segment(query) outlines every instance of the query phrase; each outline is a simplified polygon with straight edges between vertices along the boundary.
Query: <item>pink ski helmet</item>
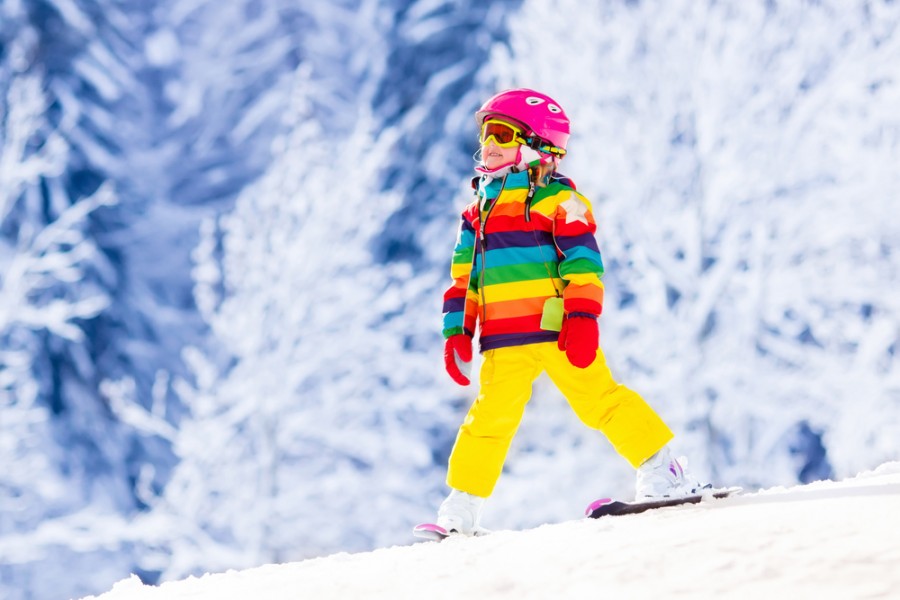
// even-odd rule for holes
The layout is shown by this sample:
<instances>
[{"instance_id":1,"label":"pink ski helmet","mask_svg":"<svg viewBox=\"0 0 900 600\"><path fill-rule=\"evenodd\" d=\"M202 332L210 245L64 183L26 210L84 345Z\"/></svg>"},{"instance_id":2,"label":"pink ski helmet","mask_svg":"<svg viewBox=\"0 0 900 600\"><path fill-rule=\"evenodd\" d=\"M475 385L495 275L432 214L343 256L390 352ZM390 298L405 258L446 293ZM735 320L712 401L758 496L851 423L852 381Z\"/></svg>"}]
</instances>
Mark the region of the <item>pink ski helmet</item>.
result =
<instances>
[{"instance_id":1,"label":"pink ski helmet","mask_svg":"<svg viewBox=\"0 0 900 600\"><path fill-rule=\"evenodd\" d=\"M480 129L485 119L491 116L505 116L526 126L534 136L564 151L570 135L570 121L563 110L556 101L546 95L531 89L519 88L501 92L487 100L475 114L477 124Z\"/></svg>"}]
</instances>

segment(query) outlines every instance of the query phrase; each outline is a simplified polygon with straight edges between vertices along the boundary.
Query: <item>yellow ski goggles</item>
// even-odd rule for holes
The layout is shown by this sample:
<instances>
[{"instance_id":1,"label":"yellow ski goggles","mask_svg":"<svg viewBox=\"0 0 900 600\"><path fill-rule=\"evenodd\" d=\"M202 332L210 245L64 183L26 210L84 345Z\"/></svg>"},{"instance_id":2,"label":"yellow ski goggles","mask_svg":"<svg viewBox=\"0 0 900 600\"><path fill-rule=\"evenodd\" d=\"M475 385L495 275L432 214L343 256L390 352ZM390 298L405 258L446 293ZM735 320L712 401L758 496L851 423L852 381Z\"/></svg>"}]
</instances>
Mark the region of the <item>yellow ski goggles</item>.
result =
<instances>
[{"instance_id":1,"label":"yellow ski goggles","mask_svg":"<svg viewBox=\"0 0 900 600\"><path fill-rule=\"evenodd\" d=\"M482 145L486 145L492 140L499 147L507 148L526 143L524 132L516 126L501 120L495 119L488 119L483 123L479 140Z\"/></svg>"},{"instance_id":2,"label":"yellow ski goggles","mask_svg":"<svg viewBox=\"0 0 900 600\"><path fill-rule=\"evenodd\" d=\"M498 146L504 148L513 147L517 145L526 145L541 152L561 157L566 154L566 150L547 143L535 137L527 137L522 129L505 121L497 119L488 119L483 123L479 140L482 146L492 141Z\"/></svg>"}]
</instances>

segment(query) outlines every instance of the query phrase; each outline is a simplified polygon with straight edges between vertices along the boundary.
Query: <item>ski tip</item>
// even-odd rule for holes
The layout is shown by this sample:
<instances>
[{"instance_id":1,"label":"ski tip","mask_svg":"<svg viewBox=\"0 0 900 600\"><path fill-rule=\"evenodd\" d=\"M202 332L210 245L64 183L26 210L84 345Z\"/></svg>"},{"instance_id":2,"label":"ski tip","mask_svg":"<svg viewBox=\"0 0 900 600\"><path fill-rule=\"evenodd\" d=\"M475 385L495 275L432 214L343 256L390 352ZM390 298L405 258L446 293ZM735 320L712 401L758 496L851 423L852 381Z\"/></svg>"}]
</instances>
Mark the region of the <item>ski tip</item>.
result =
<instances>
[{"instance_id":1,"label":"ski tip","mask_svg":"<svg viewBox=\"0 0 900 600\"><path fill-rule=\"evenodd\" d=\"M434 540L441 540L449 536L449 532L441 526L431 523L423 523L413 527L413 535L420 538Z\"/></svg>"},{"instance_id":2,"label":"ski tip","mask_svg":"<svg viewBox=\"0 0 900 600\"><path fill-rule=\"evenodd\" d=\"M609 498L601 498L591 503L585 510L585 515L590 516L598 509L603 506L609 504L613 502L613 499Z\"/></svg>"}]
</instances>

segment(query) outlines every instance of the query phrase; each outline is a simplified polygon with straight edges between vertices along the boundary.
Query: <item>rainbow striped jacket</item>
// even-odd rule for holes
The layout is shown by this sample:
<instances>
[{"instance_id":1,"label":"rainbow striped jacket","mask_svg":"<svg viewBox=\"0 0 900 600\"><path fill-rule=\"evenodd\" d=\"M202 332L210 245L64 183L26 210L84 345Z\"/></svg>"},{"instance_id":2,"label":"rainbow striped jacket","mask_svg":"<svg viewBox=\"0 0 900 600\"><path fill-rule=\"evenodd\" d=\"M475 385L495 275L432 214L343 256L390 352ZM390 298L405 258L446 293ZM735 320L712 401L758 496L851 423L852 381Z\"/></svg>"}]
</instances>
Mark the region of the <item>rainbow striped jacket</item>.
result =
<instances>
[{"instance_id":1,"label":"rainbow striped jacket","mask_svg":"<svg viewBox=\"0 0 900 600\"><path fill-rule=\"evenodd\" d=\"M451 265L452 284L444 295L443 336L464 333L473 337L478 324L481 350L551 341L558 339L558 331L541 330L540 323L545 300L557 296L563 297L564 312L599 316L602 310L604 288L601 280L604 270L595 236L596 226L589 201L577 191L568 179L553 176L545 187L538 187L528 203L529 185L528 173L510 173L502 179L481 178L477 185L476 199L463 211Z\"/></svg>"}]
</instances>

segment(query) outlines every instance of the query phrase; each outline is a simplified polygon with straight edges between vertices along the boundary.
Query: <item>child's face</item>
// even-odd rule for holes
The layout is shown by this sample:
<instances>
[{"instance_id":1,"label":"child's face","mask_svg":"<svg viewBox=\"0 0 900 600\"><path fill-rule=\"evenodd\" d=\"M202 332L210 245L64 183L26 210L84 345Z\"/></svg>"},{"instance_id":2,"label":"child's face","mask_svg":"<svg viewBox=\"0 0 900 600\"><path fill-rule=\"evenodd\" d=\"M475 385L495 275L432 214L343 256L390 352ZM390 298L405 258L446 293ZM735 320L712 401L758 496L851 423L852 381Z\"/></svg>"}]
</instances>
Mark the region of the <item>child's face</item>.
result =
<instances>
[{"instance_id":1,"label":"child's face","mask_svg":"<svg viewBox=\"0 0 900 600\"><path fill-rule=\"evenodd\" d=\"M481 154L483 166L487 169L494 169L515 162L519 149L519 145L515 145L510 147L501 147L494 143L493 139L489 138L486 144L483 145Z\"/></svg>"}]
</instances>

